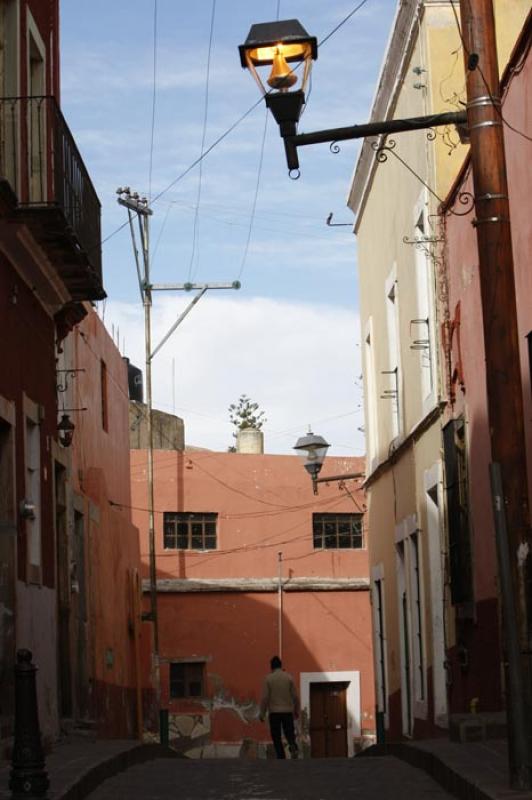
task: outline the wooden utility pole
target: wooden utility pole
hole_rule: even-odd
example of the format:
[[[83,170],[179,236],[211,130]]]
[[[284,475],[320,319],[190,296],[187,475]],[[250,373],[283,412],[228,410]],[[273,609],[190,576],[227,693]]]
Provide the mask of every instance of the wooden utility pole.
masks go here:
[[[501,597],[501,603],[514,605],[517,634],[514,656],[510,653],[508,630],[504,631],[508,669],[507,694],[511,785],[515,788],[532,789],[532,541],[528,503],[528,489],[520,357],[509,206],[494,18],[492,0],[459,0],[467,80],[467,107],[473,173],[479,264],[483,317],[488,407],[488,420],[491,438],[492,461],[500,467],[511,579],[511,597]]]

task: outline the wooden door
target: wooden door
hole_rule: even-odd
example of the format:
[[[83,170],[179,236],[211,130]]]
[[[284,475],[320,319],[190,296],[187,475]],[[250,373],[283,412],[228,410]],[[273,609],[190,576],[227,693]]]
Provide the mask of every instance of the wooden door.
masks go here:
[[[310,688],[310,722],[311,756],[316,758],[331,757],[347,757],[347,716],[346,699],[348,682],[336,682],[334,683],[311,683]]]

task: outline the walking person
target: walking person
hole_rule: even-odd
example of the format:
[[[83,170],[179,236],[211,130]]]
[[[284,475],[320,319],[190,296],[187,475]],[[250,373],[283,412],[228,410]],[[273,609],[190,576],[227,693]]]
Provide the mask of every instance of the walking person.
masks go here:
[[[292,676],[282,669],[282,662],[278,656],[274,656],[270,662],[271,671],[264,680],[260,709],[260,720],[264,721],[267,712],[268,713],[271,736],[277,759],[285,759],[285,753],[282,738],[283,733],[288,743],[291,756],[295,760],[298,756],[298,747],[296,742],[294,721],[299,715],[299,700]]]

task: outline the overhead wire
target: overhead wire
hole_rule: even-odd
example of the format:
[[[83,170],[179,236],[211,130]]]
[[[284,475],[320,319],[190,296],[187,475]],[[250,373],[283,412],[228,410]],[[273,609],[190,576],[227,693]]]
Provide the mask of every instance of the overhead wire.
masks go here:
[[[493,97],[488,83],[482,70],[480,62],[476,64],[475,69],[479,72],[482,81],[493,105],[494,110],[500,118],[503,124],[511,130],[526,140],[532,142],[532,136],[520,130],[507,121],[502,112],[502,109],[499,105],[499,100]],[[451,6],[457,28],[464,50],[468,57],[472,54],[467,47],[464,39],[459,19],[455,7],[454,0],[451,0]]]
[[[204,100],[203,129],[200,150],[202,156],[205,146],[209,106],[210,72],[216,8],[216,0],[212,0],[209,40],[208,47]],[[193,266],[197,247],[199,251],[199,235],[200,219],[199,214],[201,201],[203,168],[203,158],[199,161],[198,182],[196,203],[193,228],[192,247],[188,273],[188,282],[192,279],[194,273]],[[197,264],[199,265],[199,252],[198,254]]]
[[[157,0],[154,0],[153,29],[153,78],[152,101],[151,131],[150,142],[149,172],[148,187],[148,198],[152,198],[151,197],[154,143],[156,106],[157,86]]]
[[[150,200],[152,204],[156,202],[179,182],[185,178],[192,170],[224,140],[262,103],[264,98],[261,96],[233,123],[218,137],[184,170],[165,187]],[[354,9],[319,42],[319,47],[321,47],[358,11],[370,0],[362,0]],[[127,225],[127,221],[115,229],[91,249],[98,247],[109,240]]]

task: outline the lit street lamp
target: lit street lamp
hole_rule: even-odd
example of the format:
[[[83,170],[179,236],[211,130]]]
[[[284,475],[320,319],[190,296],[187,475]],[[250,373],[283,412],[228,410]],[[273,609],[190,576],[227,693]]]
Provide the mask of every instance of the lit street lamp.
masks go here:
[[[318,56],[317,38],[309,35],[298,20],[285,20],[252,25],[246,41],[239,47],[241,66],[250,70],[264,96],[267,105],[279,126],[284,143],[289,173],[296,172],[295,178],[299,176],[298,146],[360,138],[373,135],[430,128],[436,126],[453,124],[463,126],[467,121],[466,111],[442,113],[407,119],[395,119],[379,122],[318,131],[307,134],[297,134],[297,127],[305,102],[305,90],[310,74],[312,63]],[[266,89],[257,71],[261,67],[271,67]],[[298,68],[302,68],[300,87],[294,89],[298,81]]]

